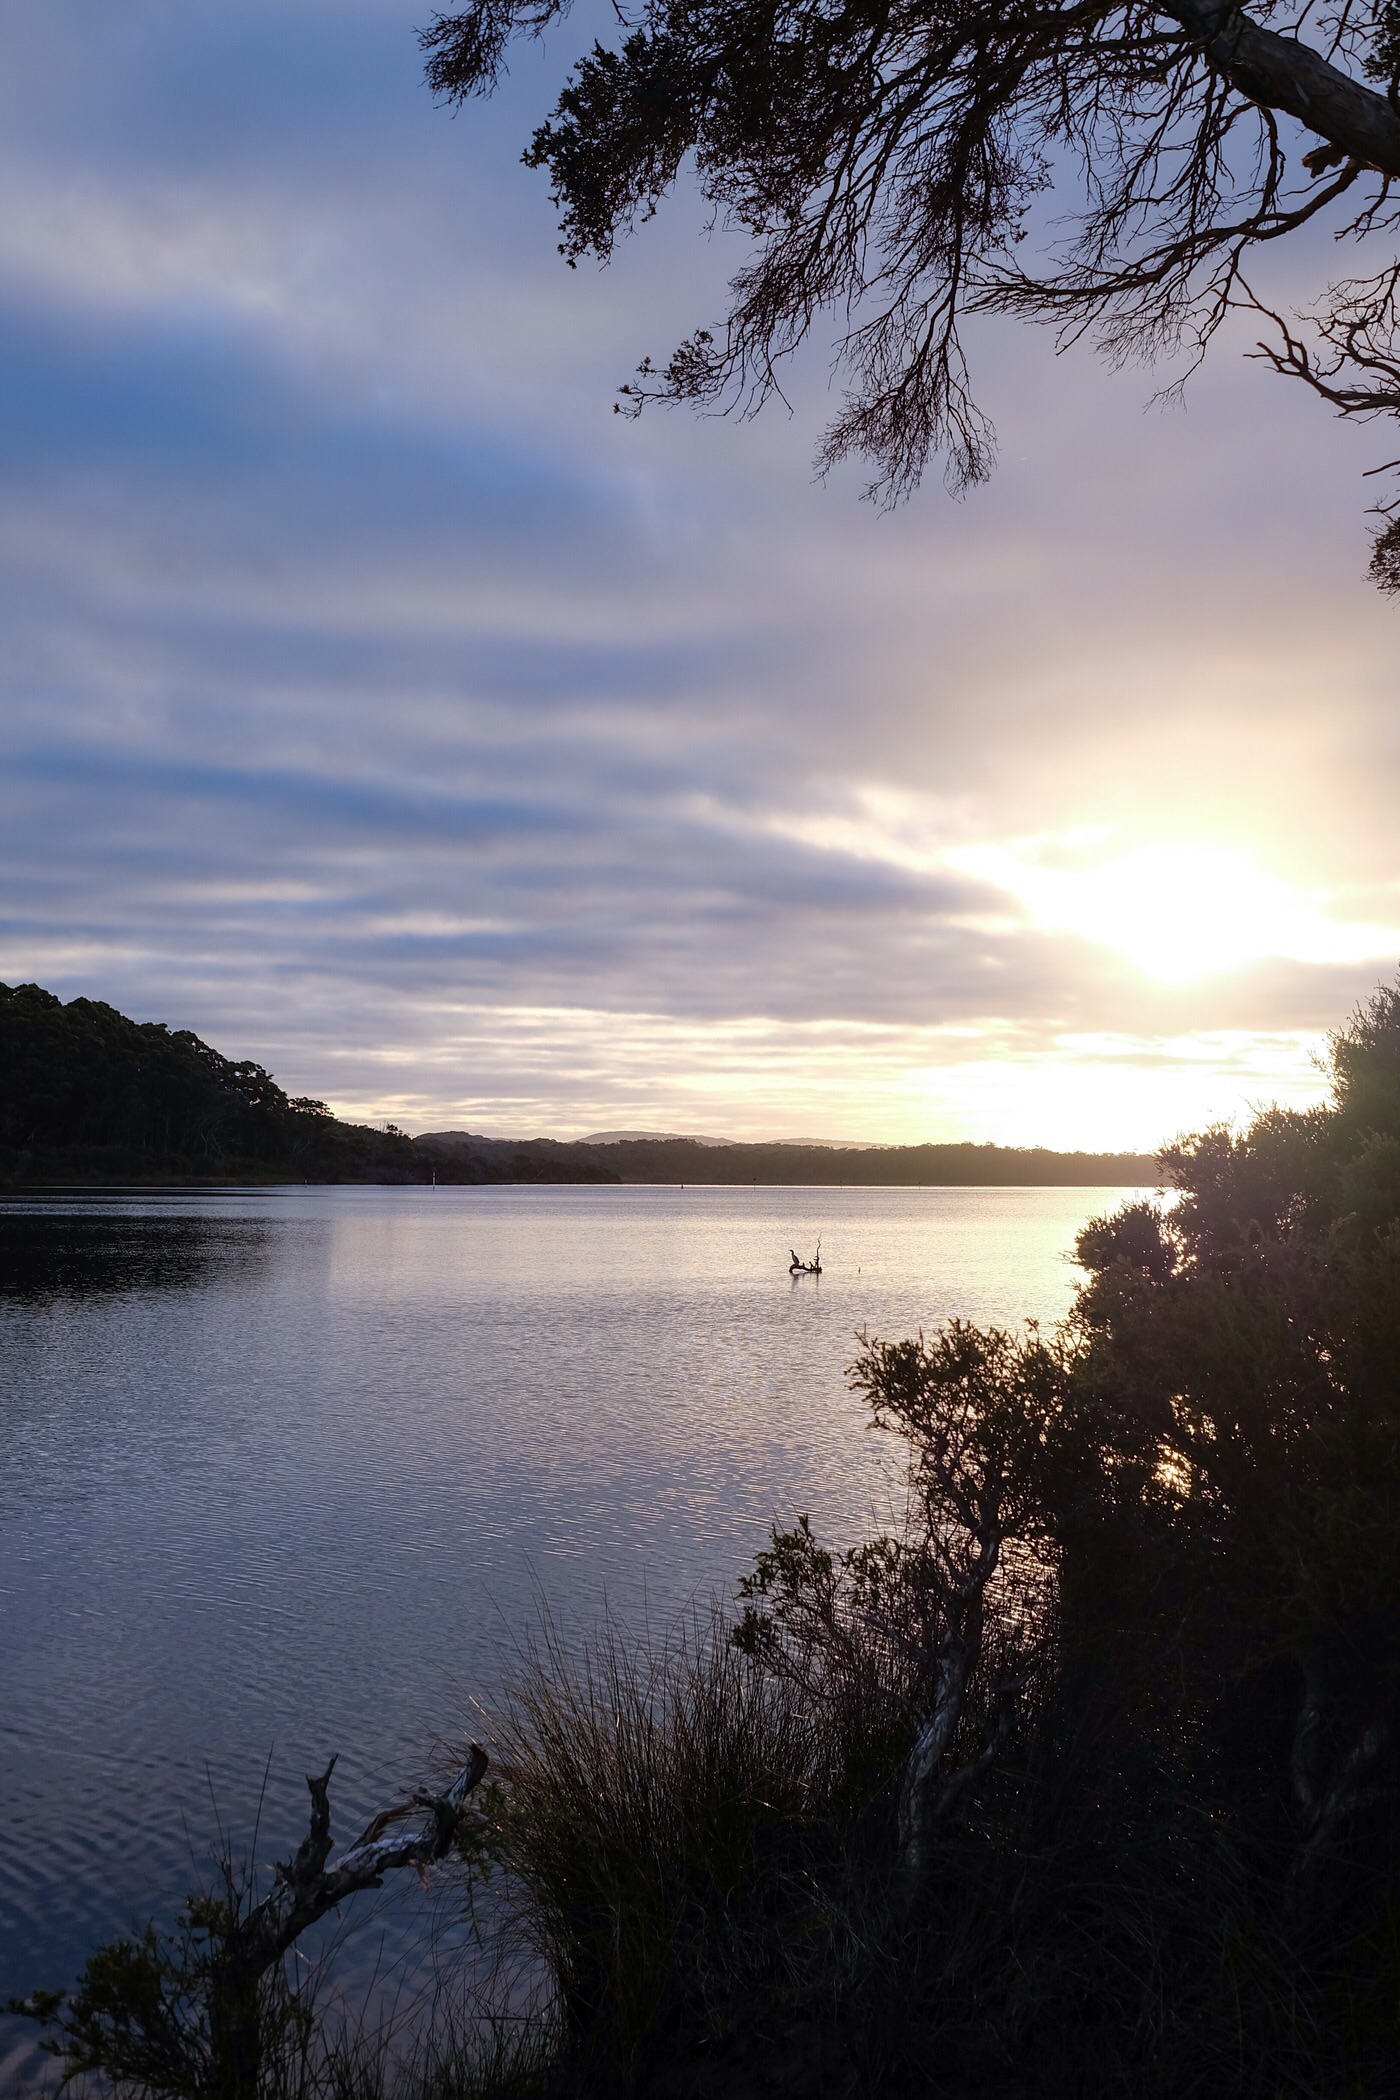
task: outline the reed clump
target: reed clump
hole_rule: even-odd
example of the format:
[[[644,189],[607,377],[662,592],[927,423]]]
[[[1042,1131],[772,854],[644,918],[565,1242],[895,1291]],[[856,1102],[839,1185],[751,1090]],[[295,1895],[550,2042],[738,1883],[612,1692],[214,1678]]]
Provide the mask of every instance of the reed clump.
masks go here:
[[[484,1806],[486,1848],[504,1871],[508,1919],[554,1983],[569,2076],[597,2090],[621,2091],[704,2076],[707,2068],[790,2046],[795,2025],[837,2028],[877,1957],[890,1792],[905,1747],[889,1701],[861,1697],[870,1688],[857,1677],[805,1689],[735,1644],[723,1615],[695,1616],[665,1641],[635,1640],[613,1622],[574,1647],[548,1627],[523,1659],[493,1733],[501,1781]]]

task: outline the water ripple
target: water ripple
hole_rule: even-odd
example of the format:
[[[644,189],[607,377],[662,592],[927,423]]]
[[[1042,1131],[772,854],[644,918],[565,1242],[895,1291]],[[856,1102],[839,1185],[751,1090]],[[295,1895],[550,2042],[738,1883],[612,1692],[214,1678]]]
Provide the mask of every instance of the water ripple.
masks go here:
[[[6,1845],[0,1853],[0,1995],[70,1979],[94,1942],[177,1903],[217,1822],[246,1837],[267,1769],[260,1849],[265,1863],[300,1837],[306,1772],[339,1749],[337,1816],[344,1830],[420,1769],[430,1741],[459,1720],[464,1687],[489,1693],[503,1647],[544,1599],[585,1619],[606,1596],[622,1611],[644,1594],[653,1622],[708,1585],[730,1585],[774,1514],[807,1509],[822,1527],[849,1534],[888,1493],[879,1450],[843,1380],[858,1327],[899,1335],[956,1313],[1004,1321],[1060,1313],[1073,1285],[1065,1254],[1080,1223],[1123,1193],[1091,1190],[288,1190],[0,1207],[0,1666]],[[12,2024],[0,2033],[0,2081],[34,2071],[33,2038]],[[422,1906],[396,1897],[381,1913],[381,1946],[405,1950]],[[786,1251],[821,1231],[825,1276],[791,1284]]]

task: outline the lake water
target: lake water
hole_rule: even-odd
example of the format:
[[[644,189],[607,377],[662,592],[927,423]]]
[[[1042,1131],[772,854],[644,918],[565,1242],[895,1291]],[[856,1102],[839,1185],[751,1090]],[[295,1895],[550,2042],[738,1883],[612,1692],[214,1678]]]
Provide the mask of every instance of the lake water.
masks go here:
[[[219,1816],[244,1837],[267,1769],[259,1856],[286,1854],[304,1827],[304,1774],[340,1752],[334,1800],[342,1835],[418,1778],[435,1735],[457,1731],[541,1601],[581,1625],[603,1605],[662,1624],[695,1594],[730,1586],[777,1516],[808,1510],[825,1531],[851,1536],[889,1496],[887,1458],[843,1380],[857,1328],[892,1338],[958,1315],[1006,1324],[1061,1315],[1077,1281],[1068,1250],[1084,1220],[1127,1199],[1127,1190],[518,1188],[280,1190],[0,1203],[0,1994],[68,1981],[93,1943],[178,1902]],[[35,2067],[31,2031],[12,2022],[0,2032],[0,2073],[7,2084]],[[379,1908],[380,1946],[412,1933],[411,1895]],[[788,1247],[810,1252],[820,1232],[824,1275],[789,1279]]]

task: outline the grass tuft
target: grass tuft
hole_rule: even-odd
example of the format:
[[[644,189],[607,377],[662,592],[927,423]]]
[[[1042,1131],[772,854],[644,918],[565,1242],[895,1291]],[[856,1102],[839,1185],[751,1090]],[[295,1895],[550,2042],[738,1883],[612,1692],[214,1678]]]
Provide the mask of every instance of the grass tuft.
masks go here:
[[[885,1822],[895,1743],[877,1739],[840,1697],[810,1698],[734,1646],[722,1617],[694,1617],[660,1646],[630,1637],[611,1621],[581,1647],[571,1649],[548,1624],[521,1660],[494,1730],[499,1786],[486,1800],[490,1850],[507,1875],[508,1909],[517,1930],[551,1977],[575,2076],[609,2090],[632,2091],[678,2061],[702,2066],[744,2048],[781,2047],[795,2020],[809,2023],[817,2006],[836,2018],[870,1960],[871,1884],[882,1851],[873,1830]]]

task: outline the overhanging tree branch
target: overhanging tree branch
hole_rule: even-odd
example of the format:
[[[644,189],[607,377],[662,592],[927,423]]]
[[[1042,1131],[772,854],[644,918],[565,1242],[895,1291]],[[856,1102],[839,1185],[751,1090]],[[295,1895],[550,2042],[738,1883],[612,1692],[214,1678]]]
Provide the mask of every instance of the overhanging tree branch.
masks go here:
[[[995,439],[973,396],[960,329],[969,312],[1007,309],[1095,339],[1111,359],[1202,351],[1239,297],[1249,253],[1318,223],[1353,241],[1378,239],[1393,221],[1389,185],[1400,177],[1400,8],[1395,0],[1341,0],[1315,18],[1309,0],[1259,0],[1248,8],[1213,0],[643,0],[611,49],[597,43],[580,61],[524,158],[550,175],[566,260],[609,257],[618,238],[650,216],[687,164],[718,217],[749,235],[754,254],[733,280],[725,325],[698,329],[665,364],[643,363],[621,404],[633,413],[652,400],[752,413],[778,389],[781,365],[807,342],[820,315],[832,316],[847,394],[817,453],[822,470],[856,453],[875,463],[870,493],[887,502],[907,496],[936,452],[955,491],[987,475]],[[491,89],[514,35],[537,36],[566,11],[567,0],[480,0],[423,32],[431,86],[453,103]],[[1048,247],[1036,200],[1073,187],[1077,208]],[[1335,349],[1330,304],[1313,321]]]
[[[1255,102],[1298,120],[1343,155],[1393,178],[1400,177],[1400,115],[1387,97],[1350,76],[1296,36],[1286,36],[1261,25],[1239,7],[1214,5],[1208,0],[1174,0],[1162,9],[1198,43],[1204,57],[1238,93]]]

